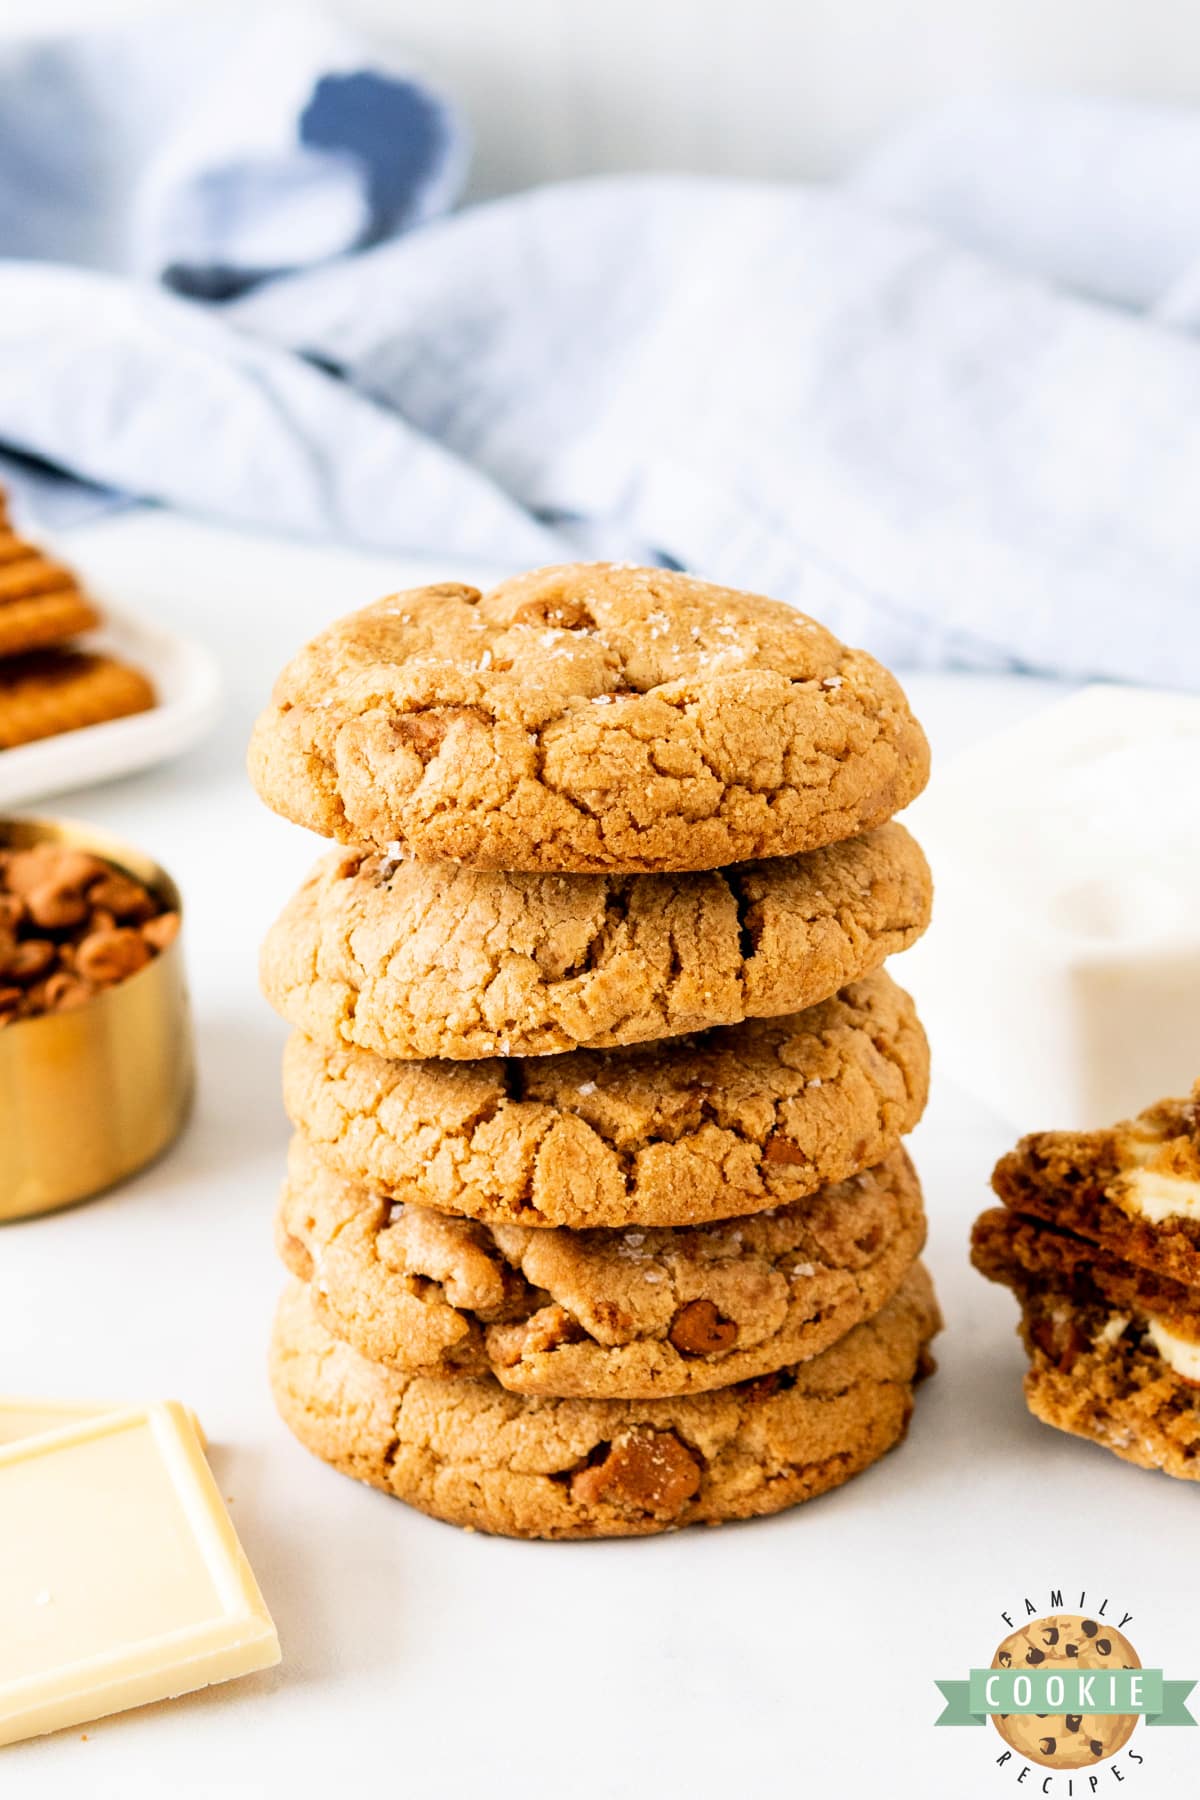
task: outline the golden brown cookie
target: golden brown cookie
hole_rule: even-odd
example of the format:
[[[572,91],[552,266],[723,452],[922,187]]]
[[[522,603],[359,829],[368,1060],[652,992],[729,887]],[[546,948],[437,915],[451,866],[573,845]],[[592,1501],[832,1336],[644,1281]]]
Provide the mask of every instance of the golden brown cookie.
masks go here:
[[[108,656],[61,649],[32,652],[0,661],[0,750],[145,711],[155,704],[154,690],[148,680],[138,671]]]
[[[447,1376],[492,1374],[513,1393],[649,1399],[730,1385],[816,1356],[887,1302],[922,1249],[925,1232],[919,1183],[902,1149],[874,1169],[784,1208],[701,1228],[574,1231],[492,1225],[392,1202],[338,1176],[297,1136],[277,1221],[279,1252],[292,1273],[312,1284],[314,1307],[323,1325],[366,1357],[405,1372]]]
[[[1048,1289],[1090,1305],[1106,1306],[1117,1311],[1152,1315],[1189,1336],[1200,1340],[1200,1288],[1189,1286],[1155,1269],[1122,1259],[1109,1249],[1086,1238],[1001,1208],[993,1208],[982,1214],[973,1227],[971,1256],[975,1267],[988,1278],[1015,1289],[1020,1294]]]
[[[98,610],[82,592],[71,570],[47,556],[12,530],[0,499],[0,658],[36,650],[94,628],[99,622]]]
[[[451,583],[397,594],[337,623],[305,648],[284,671],[252,738],[249,769],[262,799],[290,819],[346,844],[489,869],[606,873],[709,869],[760,857],[789,855],[862,833],[890,818],[920,792],[928,776],[928,747],[895,679],[865,653],[848,649],[817,623],[783,604],[658,569],[580,563],[539,570],[503,583],[488,593]]]
[[[287,1425],[307,1448],[345,1473],[373,1484],[446,1521],[508,1536],[556,1539],[645,1535],[696,1522],[720,1522],[776,1512],[834,1487],[869,1466],[902,1439],[911,1413],[913,1381],[930,1367],[926,1346],[941,1324],[929,1278],[919,1263],[886,1307],[811,1362],[699,1396],[639,1401],[531,1398],[510,1394],[496,1382],[407,1376],[362,1358],[321,1324],[301,1283],[288,1288],[276,1319],[270,1375],[277,1406]]]
[[[512,875],[341,852],[324,860],[286,908],[265,941],[261,963],[264,992],[283,1017],[316,1040],[352,1044],[392,1058],[522,1056],[635,1043],[808,1007],[874,970],[917,938],[928,923],[932,885],[922,852],[902,826],[890,824],[859,838],[808,853],[714,872],[650,876]]]
[[[882,1161],[920,1118],[928,1089],[928,1047],[911,1001],[882,970],[805,1012],[618,1051],[578,1051],[560,1057],[462,1062],[389,1062],[360,1050],[329,1048],[295,1035],[285,1054],[284,1099],[292,1120],[342,1173],[398,1199],[499,1224],[584,1228],[699,1224],[788,1203]]]
[[[1088,1439],[1142,1468],[1159,1470],[1179,1479],[1200,1481],[1200,1378],[1200,1345],[1180,1345],[1162,1337],[1149,1317],[1116,1312],[1097,1295],[1091,1305],[1076,1296],[1046,1288],[1023,1294],[1022,1334],[1030,1359],[1024,1394],[1033,1414],[1054,1428]],[[1181,1374],[1166,1357],[1182,1348],[1192,1353],[1187,1362],[1194,1375]]]
[[[1190,1099],[1161,1100],[1131,1121],[1093,1132],[1043,1132],[1027,1137],[996,1165],[993,1189],[1011,1210],[1058,1225],[1097,1242],[1121,1259],[1200,1288],[1200,1086]]]
[[[992,1209],[977,1219],[972,1236],[972,1260],[983,1275],[1014,1290],[1022,1309],[1021,1333],[1031,1360],[1024,1388],[1031,1411],[1050,1425],[1100,1443],[1126,1459],[1186,1479],[1200,1479],[1200,1291],[1147,1266],[1124,1260],[1097,1242],[1004,1209]]]

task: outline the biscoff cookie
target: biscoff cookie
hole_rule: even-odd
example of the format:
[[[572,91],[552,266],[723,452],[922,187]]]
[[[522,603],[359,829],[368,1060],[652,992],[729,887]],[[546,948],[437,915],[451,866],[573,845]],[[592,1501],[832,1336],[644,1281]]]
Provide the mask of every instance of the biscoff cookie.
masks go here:
[[[659,1400],[555,1399],[514,1395],[491,1379],[457,1380],[407,1376],[363,1358],[321,1324],[301,1283],[287,1289],[277,1315],[271,1355],[271,1384],[281,1416],[302,1444],[333,1466],[450,1523],[515,1537],[552,1539],[639,1536],[698,1522],[714,1523],[773,1513],[835,1487],[875,1462],[903,1437],[911,1414],[913,1382],[930,1367],[927,1346],[941,1323],[929,1278],[918,1263],[889,1304],[818,1357],[791,1368],[709,1393]]]
[[[1200,1116],[1197,1109],[1200,1083],[1190,1099],[1167,1099],[1154,1104],[1135,1118],[1111,1128],[1088,1132],[1045,1131],[1027,1137],[997,1164],[992,1180],[996,1193],[1011,1210],[1063,1227],[1095,1241],[1121,1258],[1200,1288]]]
[[[924,1220],[918,1179],[902,1150],[877,1167],[784,1208],[701,1228],[579,1232],[493,1225],[399,1204],[338,1176],[297,1136],[277,1220],[277,1243],[288,1270],[311,1285],[320,1322],[366,1357],[406,1372],[449,1376],[492,1374],[511,1392],[565,1396],[652,1398],[726,1386],[816,1356],[887,1302],[923,1248]]]
[[[341,1173],[398,1199],[499,1224],[586,1228],[699,1224],[786,1204],[882,1161],[920,1118],[928,1091],[928,1047],[910,998],[882,970],[805,1012],[618,1051],[579,1051],[551,1058],[398,1062],[293,1036],[285,1054],[283,1098],[293,1122]]]
[[[99,622],[98,610],[82,592],[72,572],[18,535],[11,527],[0,498],[0,659],[36,650],[94,628]]]
[[[451,583],[394,595],[332,626],[299,654],[282,674],[251,741],[250,770],[262,799],[285,816],[341,843],[485,869],[598,873],[709,869],[762,857],[789,855],[863,833],[887,820],[920,792],[928,776],[928,747],[897,682],[878,664],[787,605],[664,570],[599,563],[545,568],[502,583],[487,593]]]
[[[265,940],[261,962],[263,992],[288,1021],[318,1041],[353,1044],[391,1058],[527,1056],[658,1039],[810,1006],[869,973],[917,939],[928,923],[932,885],[923,854],[903,827],[892,823],[859,838],[808,853],[712,872],[649,876],[506,874],[342,852],[324,860],[292,900]]]
[[[154,687],[139,671],[109,656],[62,649],[50,649],[4,659],[0,664],[0,750],[145,711],[155,705]]]

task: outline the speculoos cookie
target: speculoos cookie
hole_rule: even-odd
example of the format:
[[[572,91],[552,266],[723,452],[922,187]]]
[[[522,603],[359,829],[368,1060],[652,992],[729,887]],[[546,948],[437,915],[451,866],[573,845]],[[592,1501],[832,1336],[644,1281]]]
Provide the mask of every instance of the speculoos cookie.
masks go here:
[[[0,658],[37,650],[94,628],[100,621],[97,608],[83,592],[73,572],[12,530],[4,500],[0,493]]]

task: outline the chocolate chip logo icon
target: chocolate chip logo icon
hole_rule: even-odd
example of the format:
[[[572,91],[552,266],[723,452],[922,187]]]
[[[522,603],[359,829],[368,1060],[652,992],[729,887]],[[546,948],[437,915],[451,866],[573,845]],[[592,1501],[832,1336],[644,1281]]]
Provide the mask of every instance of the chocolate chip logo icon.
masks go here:
[[[1077,1615],[1054,1614],[1034,1619],[1005,1638],[996,1650],[991,1667],[1007,1670],[1139,1669],[1143,1666],[1131,1643],[1120,1631],[1095,1619]],[[991,1716],[997,1732],[1016,1753],[1049,1769],[1074,1770],[1090,1767],[1116,1754],[1128,1742],[1139,1719],[1135,1714],[1096,1714],[1026,1715],[997,1713]]]

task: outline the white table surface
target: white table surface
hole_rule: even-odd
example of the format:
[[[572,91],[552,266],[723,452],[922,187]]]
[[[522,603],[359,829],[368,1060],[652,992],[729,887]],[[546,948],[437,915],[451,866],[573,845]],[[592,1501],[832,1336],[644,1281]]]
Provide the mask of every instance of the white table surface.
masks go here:
[[[241,771],[247,728],[285,656],[329,618],[399,584],[471,572],[451,559],[434,567],[255,539],[153,513],[110,520],[63,540],[99,589],[206,641],[225,665],[228,705],[212,740],[174,765],[50,804],[137,841],[173,871],[183,890],[202,1082],[194,1122],[172,1155],[118,1192],[77,1210],[0,1229],[0,1390],[67,1397],[180,1398],[196,1408],[212,1438],[211,1459],[280,1631],[285,1659],[277,1671],[0,1754],[0,1790],[24,1799],[140,1800],[143,1795],[259,1800],[340,1792],[517,1796],[883,1795],[953,1800],[1016,1790],[1015,1766],[997,1771],[994,1732],[932,1730],[940,1704],[933,1682],[988,1660],[1024,1594],[1046,1611],[1050,1586],[1112,1596],[1146,1662],[1197,1675],[1194,1491],[1044,1429],[1024,1411],[1012,1299],[969,1269],[965,1237],[1011,1129],[956,1089],[952,1070],[938,1067],[930,1111],[912,1141],[932,1218],[929,1254],[948,1321],[906,1445],[847,1487],[779,1519],[640,1542],[537,1546],[460,1533],[336,1475],[302,1452],[274,1416],[263,1371],[269,1320],[282,1277],[271,1252],[271,1216],[288,1142],[277,1069],[285,1030],[256,995],[256,944],[318,846],[257,804]],[[928,676],[907,683],[940,757],[1055,697],[1046,683]],[[1123,1792],[1161,1797],[1195,1789],[1198,1740],[1139,1726]]]

